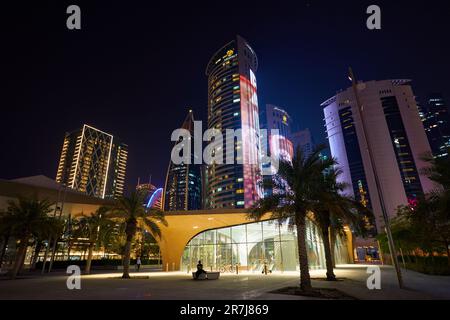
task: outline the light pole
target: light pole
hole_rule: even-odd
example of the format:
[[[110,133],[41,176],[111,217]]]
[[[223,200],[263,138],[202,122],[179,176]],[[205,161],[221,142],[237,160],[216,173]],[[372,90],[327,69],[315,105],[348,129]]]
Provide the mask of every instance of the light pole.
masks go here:
[[[391,231],[389,219],[386,209],[383,194],[381,188],[381,184],[378,175],[375,162],[373,156],[373,154],[367,133],[363,112],[363,106],[358,95],[357,82],[351,67],[349,67],[349,77],[352,82],[352,86],[354,93],[356,101],[358,112],[360,116],[363,132],[364,138],[366,142],[368,155],[369,157],[375,181],[378,196],[380,200],[380,204],[382,212],[385,225],[385,231],[387,235],[390,253],[394,266],[396,272],[399,285],[400,289],[404,287],[401,271],[397,259],[397,255]]]

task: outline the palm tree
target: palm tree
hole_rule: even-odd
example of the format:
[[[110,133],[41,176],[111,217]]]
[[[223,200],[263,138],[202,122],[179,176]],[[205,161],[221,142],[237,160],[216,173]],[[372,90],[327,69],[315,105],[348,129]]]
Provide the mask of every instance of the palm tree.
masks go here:
[[[3,211],[0,211],[0,234],[2,246],[0,250],[0,269],[1,269],[8,244],[10,237],[10,231],[7,227],[6,218],[7,220],[7,212]]]
[[[20,197],[17,201],[8,201],[7,215],[3,221],[5,226],[15,238],[19,240],[19,245],[17,250],[15,263],[10,277],[14,280],[20,271],[23,265],[26,253],[30,240],[34,235],[39,234],[43,235],[56,232],[59,228],[59,224],[55,219],[48,216],[52,209],[53,204],[47,200],[28,199]]]
[[[297,148],[292,163],[284,160],[280,160],[278,173],[272,181],[272,185],[276,188],[276,192],[258,201],[253,208],[249,209],[249,217],[258,220],[262,218],[266,213],[270,212],[272,219],[276,219],[281,223],[287,222],[289,227],[295,227],[297,232],[300,272],[300,288],[304,291],[311,291],[312,289],[309,271],[306,242],[306,219],[307,215],[314,208],[315,196],[319,187],[318,178],[322,176],[322,172],[333,165],[334,161],[331,159],[321,160],[320,153],[326,146],[320,145],[307,157],[300,148]]]
[[[138,227],[146,228],[154,237],[161,237],[161,230],[157,223],[161,223],[167,227],[167,222],[164,217],[164,213],[162,211],[154,209],[147,209],[144,207],[145,193],[140,190],[131,193],[129,197],[123,196],[117,200],[112,212],[111,217],[125,218],[126,227],[125,225],[126,242],[123,260],[123,273],[122,278],[130,278],[129,271],[131,248],[132,242]]]
[[[94,246],[102,243],[102,235],[106,233],[111,227],[113,223],[110,219],[107,218],[107,214],[110,210],[110,208],[105,206],[101,206],[96,212],[89,216],[84,216],[80,219],[79,224],[81,231],[89,240],[88,255],[85,268],[85,273],[90,274],[93,252]]]
[[[335,281],[336,277],[334,273],[334,240],[332,248],[330,237],[330,231],[333,230],[332,235],[333,239],[338,234],[345,234],[343,231],[344,224],[349,224],[355,232],[361,235],[365,235],[364,231],[367,220],[370,216],[370,210],[364,207],[363,205],[349,197],[342,195],[342,193],[346,187],[346,184],[337,182],[336,178],[341,174],[340,170],[333,169],[327,171],[318,182],[321,186],[318,190],[317,196],[314,208],[314,219],[318,224],[321,231],[326,262],[326,276],[328,281]]]

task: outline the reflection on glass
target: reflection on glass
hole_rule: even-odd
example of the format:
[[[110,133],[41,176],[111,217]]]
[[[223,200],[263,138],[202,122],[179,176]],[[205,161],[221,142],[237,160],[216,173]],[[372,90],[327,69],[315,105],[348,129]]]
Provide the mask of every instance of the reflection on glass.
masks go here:
[[[295,228],[290,228],[286,225],[281,225],[276,221],[263,221],[202,232],[190,240],[186,247],[182,256],[182,270],[194,270],[198,260],[202,260],[205,270],[218,270],[222,272],[236,272],[236,266],[241,271],[249,271],[259,273],[264,272],[264,265],[269,272],[276,271],[298,271],[298,248],[297,237]],[[306,229],[307,251],[310,267],[314,269],[325,267],[325,261],[323,243],[317,226],[312,221],[307,220]],[[338,238],[335,243],[335,249],[336,263],[345,263],[349,261],[347,248],[344,241]]]

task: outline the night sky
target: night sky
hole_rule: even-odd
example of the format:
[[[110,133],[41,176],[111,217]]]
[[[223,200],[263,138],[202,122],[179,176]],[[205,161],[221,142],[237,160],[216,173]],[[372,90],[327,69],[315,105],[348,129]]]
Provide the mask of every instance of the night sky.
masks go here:
[[[1,146],[0,178],[5,179],[41,174],[54,178],[65,132],[79,128],[86,123],[117,136],[130,146],[127,170],[127,187],[135,186],[138,175],[143,181],[151,174],[155,185],[163,185],[173,143],[169,140],[171,132],[180,126],[190,108],[194,110],[194,118],[206,121],[207,105],[207,83],[205,69],[211,55],[238,34],[244,37],[256,51],[259,61],[257,76],[260,108],[270,103],[283,107],[291,114],[298,128],[310,127],[317,143],[325,141],[323,114],[319,104],[350,84],[347,78],[347,69],[350,64],[361,80],[378,80],[390,78],[412,78],[414,92],[421,100],[429,91],[439,91],[450,99],[450,10],[444,1],[428,1],[417,4],[410,1],[296,1],[289,2],[274,1],[264,4],[260,1],[207,1],[167,1],[156,4],[151,1],[102,1],[60,1],[35,1],[31,4],[2,5],[1,32],[0,106],[1,114],[0,137]],[[371,31],[366,28],[366,7],[377,3],[382,9],[382,30]],[[80,5],[82,13],[82,29],[74,31],[66,29],[66,7],[71,4]]]

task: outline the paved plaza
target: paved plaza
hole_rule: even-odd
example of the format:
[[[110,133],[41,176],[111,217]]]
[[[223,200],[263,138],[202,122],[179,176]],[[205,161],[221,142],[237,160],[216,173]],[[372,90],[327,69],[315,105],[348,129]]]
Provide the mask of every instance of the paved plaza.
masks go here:
[[[189,273],[181,272],[148,272],[132,273],[137,278],[125,280],[120,278],[121,273],[98,273],[81,277],[81,290],[68,290],[66,285],[67,275],[58,273],[43,277],[39,275],[26,277],[15,280],[0,278],[0,299],[160,299],[192,300],[213,299],[228,299],[232,300],[311,299],[304,297],[270,293],[268,292],[284,287],[298,285],[299,277],[297,273],[288,272],[281,274],[222,274],[219,280],[194,281]],[[381,266],[381,290],[370,290],[366,288],[367,272],[367,266],[361,265],[341,265],[336,270],[336,275],[344,281],[328,282],[323,280],[325,270],[316,270],[311,272],[314,287],[331,288],[336,288],[357,299],[450,299],[450,277],[424,275],[410,270],[402,270],[407,288],[401,291],[398,287],[394,270],[388,266]]]

